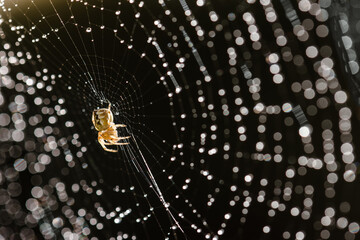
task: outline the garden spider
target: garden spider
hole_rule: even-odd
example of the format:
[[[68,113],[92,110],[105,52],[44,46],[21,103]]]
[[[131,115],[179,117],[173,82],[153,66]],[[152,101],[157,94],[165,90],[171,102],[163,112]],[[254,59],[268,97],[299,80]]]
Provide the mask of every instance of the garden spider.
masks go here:
[[[118,137],[117,127],[126,127],[126,125],[122,124],[115,124],[113,121],[113,114],[111,111],[111,103],[109,102],[108,108],[101,108],[93,111],[92,116],[92,121],[95,128],[98,132],[98,141],[101,145],[105,151],[112,152],[116,152],[119,150],[111,149],[107,148],[106,145],[125,145],[129,144],[129,142],[121,143],[118,141],[130,138],[130,136],[124,137]]]

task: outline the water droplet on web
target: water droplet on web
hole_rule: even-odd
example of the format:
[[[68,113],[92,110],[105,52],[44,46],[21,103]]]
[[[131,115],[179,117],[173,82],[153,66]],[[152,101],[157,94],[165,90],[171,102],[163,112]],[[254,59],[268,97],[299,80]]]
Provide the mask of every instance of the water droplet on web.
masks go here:
[[[89,26],[86,30],[86,32],[91,32],[92,30],[91,26],[90,28]]]
[[[14,166],[15,170],[21,172],[19,171],[24,171],[27,167],[27,163],[24,159],[20,158],[22,159],[18,159],[14,162]]]

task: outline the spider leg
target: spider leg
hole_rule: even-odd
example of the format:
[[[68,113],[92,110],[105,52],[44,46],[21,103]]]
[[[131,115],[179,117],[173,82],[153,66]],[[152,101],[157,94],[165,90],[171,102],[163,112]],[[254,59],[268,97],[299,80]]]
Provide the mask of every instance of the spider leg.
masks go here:
[[[123,143],[119,143],[115,140],[102,140],[104,141],[104,145],[127,145],[130,143],[127,142]]]
[[[105,143],[105,145],[127,145],[130,143],[123,143],[114,142],[110,143]]]
[[[109,140],[108,143],[104,143],[107,145],[128,145],[129,143],[130,142],[121,143],[117,142],[120,140],[115,140],[117,139],[113,140]]]
[[[120,140],[128,139],[131,137],[129,136],[125,137],[118,137],[116,138],[116,142]]]
[[[108,99],[107,101],[109,102],[108,109],[109,110],[111,110],[111,103]]]
[[[115,144],[107,143],[102,139],[99,138],[98,140],[101,145],[105,151],[112,152],[118,152],[118,150],[110,149],[105,146],[108,145],[113,145]]]
[[[124,124],[115,124],[115,127],[126,127],[126,125]]]

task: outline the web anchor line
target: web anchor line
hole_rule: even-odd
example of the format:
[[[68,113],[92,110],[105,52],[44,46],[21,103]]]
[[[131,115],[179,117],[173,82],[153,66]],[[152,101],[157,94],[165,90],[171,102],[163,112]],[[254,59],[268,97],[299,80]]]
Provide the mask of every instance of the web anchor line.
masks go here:
[[[140,149],[135,137],[132,132],[130,133],[129,131],[129,134],[131,134],[133,140],[141,157],[143,163],[145,167],[145,171],[144,172],[144,167],[142,167],[134,155],[132,151],[129,151],[131,158],[133,164],[138,172],[143,175],[143,176],[147,182],[154,191],[157,196],[164,207],[166,211],[169,215],[171,220],[180,230],[184,235],[186,240],[187,239],[188,239],[184,231],[169,208],[169,204],[167,203],[166,202],[164,197],[160,189],[157,184],[155,179]]]

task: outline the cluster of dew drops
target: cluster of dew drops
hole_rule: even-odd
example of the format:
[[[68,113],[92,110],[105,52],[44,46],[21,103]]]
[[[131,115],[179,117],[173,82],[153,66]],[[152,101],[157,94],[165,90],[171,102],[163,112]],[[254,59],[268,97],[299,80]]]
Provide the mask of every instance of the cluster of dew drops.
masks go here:
[[[186,226],[207,239],[217,239],[226,234],[228,225],[234,216],[240,215],[238,228],[243,227],[254,203],[267,205],[268,210],[264,215],[270,219],[284,213],[289,213],[291,218],[314,222],[313,227],[321,239],[330,239],[334,228],[343,231],[344,239],[353,240],[360,229],[359,223],[351,217],[352,200],[342,196],[341,188],[337,193],[334,185],[356,183],[355,145],[353,141],[352,124],[353,113],[350,103],[351,99],[337,75],[335,64],[336,51],[330,43],[322,44],[321,40],[330,38],[328,10],[335,1],[328,0],[312,1],[308,0],[292,1],[283,0],[276,4],[269,0],[247,0],[244,5],[262,10],[267,22],[271,27],[274,41],[270,43],[263,31],[263,27],[252,11],[231,11],[225,15],[217,11],[210,1],[198,0],[191,9],[185,0],[179,1],[182,11],[174,11],[162,0],[158,2],[169,21],[154,18],[153,27],[171,36],[172,41],[165,46],[154,38],[143,39],[158,53],[161,60],[159,83],[173,87],[166,96],[171,103],[184,99],[182,93],[188,91],[196,106],[201,106],[201,112],[195,107],[189,113],[183,112],[171,118],[180,131],[195,133],[197,139],[189,143],[180,141],[173,148],[180,153],[189,145],[196,149],[198,158],[189,163],[182,160],[183,166],[203,177],[212,186],[221,186],[208,190],[207,201],[201,203],[210,210],[217,202],[217,196],[228,191],[224,210],[219,218],[220,225],[208,227],[212,216],[204,212],[198,213],[197,207],[191,204],[193,196],[187,190],[198,187],[190,177],[185,177],[179,192],[186,197],[185,204],[202,219],[202,224],[182,223],[181,218],[187,218],[186,213],[179,210],[176,217],[182,226]],[[43,179],[43,173],[57,172],[55,160],[63,159],[67,167],[60,170],[61,176],[69,176],[70,169],[77,167],[85,170],[89,167],[85,157],[89,147],[80,141],[80,135],[73,129],[76,123],[66,117],[68,110],[64,106],[66,99],[57,96],[54,86],[64,78],[61,73],[51,73],[46,67],[26,72],[20,67],[34,61],[40,64],[42,56],[22,48],[22,42],[28,41],[23,26],[15,26],[11,19],[4,20],[0,15],[1,58],[0,107],[0,206],[1,222],[0,233],[5,239],[17,235],[22,239],[33,239],[39,230],[44,238],[50,239],[60,233],[65,239],[98,239],[92,232],[104,230],[104,222],[111,221],[118,225],[135,210],[117,207],[108,212],[98,201],[94,203],[95,214],[83,208],[77,209],[72,207],[77,200],[74,196],[81,191],[89,195],[102,196],[103,192],[97,181],[80,180],[68,186],[58,177]],[[257,175],[254,169],[242,171],[241,158],[264,164],[274,163],[286,167],[280,176],[272,180]],[[349,24],[344,16],[340,21],[343,29],[342,43],[351,57],[349,72],[354,75],[359,72],[359,63],[354,55],[352,38],[346,35]],[[234,182],[226,182],[223,176],[208,168],[208,159],[226,162],[230,167]],[[321,172],[326,176],[323,180],[324,189],[319,189],[317,184],[298,185],[295,180],[306,176],[310,171]],[[267,104],[263,86],[269,83],[288,97],[280,97],[281,104]],[[293,230],[281,229],[283,239],[304,239],[308,237],[305,225]],[[292,153],[287,144],[287,128],[294,130],[299,141],[299,154]],[[251,55],[261,56],[267,65],[267,80],[257,71]],[[200,129],[193,129],[185,123],[189,119],[210,119],[211,124],[202,124]],[[320,215],[313,206],[318,194],[325,197],[326,206]],[[19,34],[19,38],[14,41],[8,39],[1,27],[6,24],[12,24],[11,31]],[[136,239],[136,233],[117,232],[111,239]],[[175,64],[166,61],[168,49],[174,49],[180,57]],[[217,53],[218,35],[222,35],[226,48],[225,53]],[[77,26],[89,35],[95,27],[107,30],[110,26]],[[191,80],[192,70],[189,57],[198,68],[199,79]],[[252,152],[238,145],[247,143],[251,139],[256,139]],[[263,235],[271,234],[273,226],[270,222],[261,227]],[[287,68],[296,70],[300,77],[291,80]],[[272,128],[272,118],[281,121],[283,128]],[[178,27],[178,34],[169,31],[168,21]],[[129,1],[139,9],[147,6],[145,2]],[[134,192],[134,186],[124,189],[114,188],[115,192]],[[137,221],[142,223],[155,216],[152,212]],[[230,81],[231,88],[224,84],[211,85],[218,80]],[[29,177],[31,187],[23,185],[22,175]],[[287,25],[280,22],[280,8],[285,14]],[[5,2],[1,0],[2,15],[12,10],[5,7]],[[293,49],[293,38],[305,51]],[[125,40],[116,39],[122,44],[128,44],[128,49],[137,48]],[[205,16],[196,16],[199,9],[207,12]],[[210,97],[210,92],[220,99],[220,104]],[[229,122],[223,129],[219,123],[223,119]],[[320,143],[314,141],[314,133],[319,133]],[[134,18],[141,20],[141,13],[135,11]],[[182,22],[175,16],[180,13],[186,19]],[[173,156],[168,161],[175,162],[182,157]],[[109,12],[121,17],[121,11],[117,10]],[[285,32],[288,24],[292,26],[292,33]],[[179,48],[180,42],[186,42],[186,49]],[[41,39],[33,39],[29,42],[41,44]],[[192,91],[187,83],[191,81],[196,90]],[[249,119],[257,126],[250,130]],[[161,229],[172,237],[173,231]],[[202,55],[205,47],[210,57]],[[247,88],[241,87],[240,81],[245,81]],[[293,203],[291,199],[301,199],[300,203]],[[340,203],[331,204],[339,196]],[[87,6],[87,1],[75,1]],[[173,172],[167,172],[170,180],[173,176]],[[267,190],[269,185],[273,186],[272,193]],[[240,213],[234,214],[239,205]],[[249,132],[255,132],[256,136],[252,137]],[[155,59],[146,60],[155,64]],[[227,59],[219,59],[220,54]],[[243,186],[237,184],[241,179]],[[287,158],[292,160],[286,165]],[[25,202],[22,196],[28,196]]]

